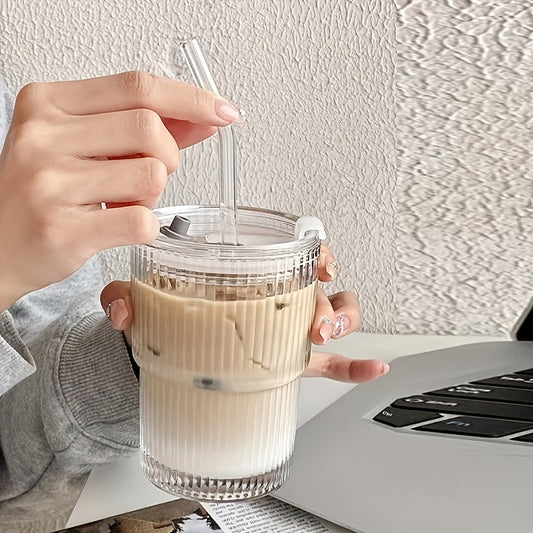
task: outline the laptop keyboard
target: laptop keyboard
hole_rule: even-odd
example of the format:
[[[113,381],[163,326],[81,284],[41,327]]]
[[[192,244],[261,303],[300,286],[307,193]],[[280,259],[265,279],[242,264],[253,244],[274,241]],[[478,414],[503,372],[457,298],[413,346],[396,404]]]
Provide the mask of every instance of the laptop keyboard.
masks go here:
[[[400,398],[374,416],[372,420],[394,428],[417,431],[493,439],[499,439],[511,442],[533,443],[533,368],[505,374]]]

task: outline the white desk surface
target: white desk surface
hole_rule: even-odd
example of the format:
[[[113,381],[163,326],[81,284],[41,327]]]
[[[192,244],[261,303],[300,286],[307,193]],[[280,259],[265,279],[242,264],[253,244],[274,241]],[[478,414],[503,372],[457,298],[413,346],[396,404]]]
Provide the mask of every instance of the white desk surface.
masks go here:
[[[175,498],[158,489],[146,480],[140,468],[138,457],[95,468],[90,475],[87,483],[72,513],[67,526],[70,527],[172,500]],[[346,356],[360,359],[373,358],[388,362],[398,357],[468,343],[507,340],[503,338],[488,337],[393,335],[365,334],[359,333],[328,343],[327,347],[314,347],[318,351],[336,352]],[[299,403],[298,426],[302,425],[318,413],[351,389],[354,385],[325,379],[309,378],[302,381],[301,391]],[[349,533],[347,529],[322,521],[334,533]]]

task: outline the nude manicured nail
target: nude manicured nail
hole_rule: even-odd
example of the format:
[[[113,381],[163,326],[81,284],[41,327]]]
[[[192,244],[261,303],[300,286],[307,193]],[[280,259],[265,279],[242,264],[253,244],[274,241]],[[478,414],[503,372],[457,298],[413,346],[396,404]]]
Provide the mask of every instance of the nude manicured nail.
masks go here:
[[[217,101],[216,106],[216,112],[219,118],[230,123],[237,122],[237,123],[241,121],[241,115],[238,109],[231,105],[223,101]]]
[[[331,320],[327,317],[324,317],[321,321],[319,328],[319,333],[325,345],[329,341],[333,333],[335,326]]]
[[[345,315],[341,315],[337,317],[337,322],[335,323],[335,327],[331,337],[334,339],[338,338],[344,335],[349,330],[350,326],[350,318]]]
[[[390,365],[386,363],[382,363],[382,370],[381,375],[384,375],[388,373],[390,369]]]
[[[338,263],[334,260],[332,260],[326,264],[326,271],[332,280],[336,279],[338,275]]]
[[[113,326],[118,327],[127,319],[128,315],[128,311],[126,305],[125,299],[119,299],[110,303],[107,308],[106,313],[108,317],[112,321]]]

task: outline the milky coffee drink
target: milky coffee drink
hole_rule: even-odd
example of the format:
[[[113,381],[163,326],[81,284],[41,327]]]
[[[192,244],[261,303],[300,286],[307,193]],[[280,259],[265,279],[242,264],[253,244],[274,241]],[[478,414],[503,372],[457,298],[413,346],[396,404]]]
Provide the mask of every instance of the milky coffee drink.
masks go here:
[[[133,255],[132,295],[134,304],[133,345],[134,356],[141,369],[141,435],[142,465],[149,479],[164,490],[187,497],[204,500],[234,500],[260,496],[280,486],[286,478],[294,444],[299,379],[309,360],[310,348],[309,333],[314,312],[319,241],[316,235],[297,240],[293,238],[294,219],[278,213],[258,210],[243,210],[242,247],[207,242],[217,218],[208,207],[184,213],[191,221],[190,235],[198,231],[198,238],[169,239],[162,236],[151,246],[136,246]],[[177,209],[173,208],[158,212],[163,224]]]

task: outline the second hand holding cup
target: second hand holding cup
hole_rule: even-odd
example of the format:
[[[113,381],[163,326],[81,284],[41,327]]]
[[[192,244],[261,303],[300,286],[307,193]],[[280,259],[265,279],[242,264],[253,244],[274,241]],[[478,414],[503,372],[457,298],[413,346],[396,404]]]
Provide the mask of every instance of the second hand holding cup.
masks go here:
[[[218,129],[219,143],[219,194],[221,243],[238,245],[236,196],[237,184],[237,145],[234,127],[231,125]],[[180,49],[197,85],[218,95],[220,94],[208,66],[204,56],[197,40],[194,38],[180,43]]]

